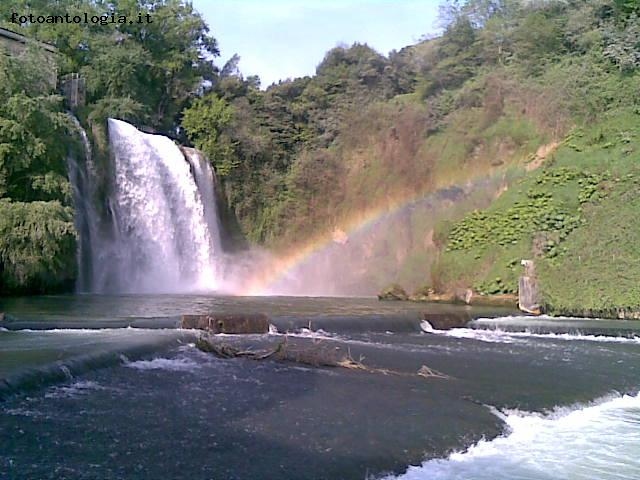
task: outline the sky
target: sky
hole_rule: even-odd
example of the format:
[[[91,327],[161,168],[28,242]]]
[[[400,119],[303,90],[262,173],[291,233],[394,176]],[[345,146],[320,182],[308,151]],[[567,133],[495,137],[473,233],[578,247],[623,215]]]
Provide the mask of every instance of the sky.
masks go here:
[[[216,62],[220,68],[236,52],[240,57],[239,69],[244,76],[259,75],[263,88],[281,79],[293,78],[313,74],[327,51],[338,45],[350,45],[355,42],[366,43],[384,55],[416,42],[426,34],[435,33],[439,0],[193,0],[194,8],[203,15],[219,45],[221,56]]]

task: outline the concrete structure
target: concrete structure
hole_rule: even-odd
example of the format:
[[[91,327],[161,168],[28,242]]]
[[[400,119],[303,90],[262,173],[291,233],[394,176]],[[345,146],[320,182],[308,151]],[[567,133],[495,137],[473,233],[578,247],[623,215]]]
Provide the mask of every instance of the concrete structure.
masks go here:
[[[30,45],[34,45],[40,48],[44,55],[46,63],[43,67],[48,69],[51,73],[51,78],[50,83],[53,88],[57,85],[57,76],[56,59],[57,49],[52,45],[45,43],[36,41],[20,34],[4,28],[0,28],[0,53],[4,53],[13,56],[20,56],[28,49]]]
[[[525,274],[519,278],[519,300],[518,304],[520,309],[525,312],[538,315],[541,313],[539,291],[535,271],[535,263],[531,260],[522,260],[521,264],[525,269]]]
[[[30,42],[33,42],[49,53],[52,59],[57,52],[57,48],[52,45],[46,43],[34,41],[20,34],[4,28],[0,28],[0,45],[4,46],[8,53],[12,55],[18,55],[24,52]]]

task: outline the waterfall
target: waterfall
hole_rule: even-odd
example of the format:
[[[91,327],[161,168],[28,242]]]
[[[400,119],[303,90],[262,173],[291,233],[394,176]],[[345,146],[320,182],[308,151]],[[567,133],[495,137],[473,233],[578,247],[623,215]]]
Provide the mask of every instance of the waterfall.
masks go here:
[[[216,182],[215,181],[214,173],[207,158],[199,150],[184,147],[182,150],[190,166],[203,202],[205,217],[210,234],[212,243],[212,247],[215,252],[222,252],[220,231],[221,231],[216,195],[214,188]]]
[[[209,291],[219,290],[222,256],[213,172],[207,160],[197,150],[185,149],[185,154],[170,138],[144,133],[124,121],[109,119],[108,124],[111,161],[106,181],[103,177],[102,189],[97,187],[97,175],[87,175],[88,169],[82,169],[70,161],[70,179],[73,185],[80,236],[79,259],[79,290],[101,293],[159,293]],[[97,191],[108,192],[101,195],[92,195]]]
[[[70,152],[67,157],[67,163],[72,192],[75,211],[75,226],[79,237],[78,241],[77,260],[78,269],[77,290],[81,292],[87,292],[91,290],[92,279],[91,246],[95,244],[98,236],[96,230],[97,224],[95,220],[98,216],[95,206],[96,169],[93,160],[91,145],[85,131],[76,117],[70,111],[68,114],[80,136],[83,148],[83,156],[81,160],[77,158],[75,152]]]

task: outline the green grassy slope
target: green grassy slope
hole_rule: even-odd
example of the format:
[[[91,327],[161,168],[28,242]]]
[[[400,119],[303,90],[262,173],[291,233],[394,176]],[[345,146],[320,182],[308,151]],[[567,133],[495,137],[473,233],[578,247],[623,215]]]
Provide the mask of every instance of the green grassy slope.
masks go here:
[[[445,250],[436,268],[435,283],[444,288],[459,286],[471,287],[482,293],[512,293],[517,291],[517,278],[521,274],[520,259],[531,258],[536,260],[545,305],[548,311],[556,313],[578,312],[583,310],[604,311],[616,308],[637,308],[640,304],[640,257],[636,248],[640,227],[638,194],[640,187],[640,115],[633,109],[610,111],[588,128],[576,128],[567,138],[543,167],[524,176],[486,210],[473,212],[450,228]]]

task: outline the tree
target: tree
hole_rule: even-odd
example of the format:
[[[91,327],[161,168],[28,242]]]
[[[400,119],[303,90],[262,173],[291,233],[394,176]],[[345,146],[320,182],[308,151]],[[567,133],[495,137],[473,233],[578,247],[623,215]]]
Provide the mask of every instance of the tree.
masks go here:
[[[44,200],[56,200],[68,202],[70,189],[66,176],[66,157],[70,146],[59,140],[66,137],[73,128],[68,118],[62,111],[62,98],[52,93],[52,86],[50,82],[50,73],[43,69],[42,53],[36,49],[29,49],[19,57],[0,56],[0,91],[3,101],[0,105],[0,197],[5,196],[21,201]]]
[[[117,100],[124,99],[138,103],[138,121],[144,122],[158,130],[173,134],[179,124],[180,113],[202,89],[203,84],[215,82],[218,73],[213,61],[219,54],[217,43],[201,15],[194,10],[191,3],[183,0],[62,0],[54,2],[43,0],[11,0],[11,10],[23,14],[46,15],[117,15],[133,19],[149,14],[152,22],[92,24],[44,24],[6,25],[33,38],[52,43],[59,49],[59,73],[81,72],[85,75],[88,87],[88,111],[98,107],[102,113],[91,118],[118,113],[104,108],[117,105]]]
[[[188,136],[197,148],[203,151],[214,165],[217,173],[221,176],[227,176],[238,166],[238,162],[234,155],[232,143],[225,131],[231,122],[233,114],[232,110],[223,99],[218,98],[213,92],[194,102],[183,114],[182,125]]]
[[[71,204],[71,190],[66,171],[66,157],[74,147],[73,127],[67,115],[62,112],[62,98],[52,93],[51,74],[47,68],[48,64],[38,49],[34,48],[17,57],[0,56],[0,96],[4,99],[0,105],[0,294],[10,292],[42,292],[70,284],[75,276],[75,234]]]
[[[71,287],[76,271],[76,234],[73,223],[73,210],[69,207],[64,207],[58,202],[15,202],[0,198],[0,293],[44,293]]]
[[[612,25],[608,25],[604,32],[606,48],[604,50],[604,56],[609,59],[619,67],[621,71],[628,72],[640,68],[640,17],[633,12],[622,26]]]

